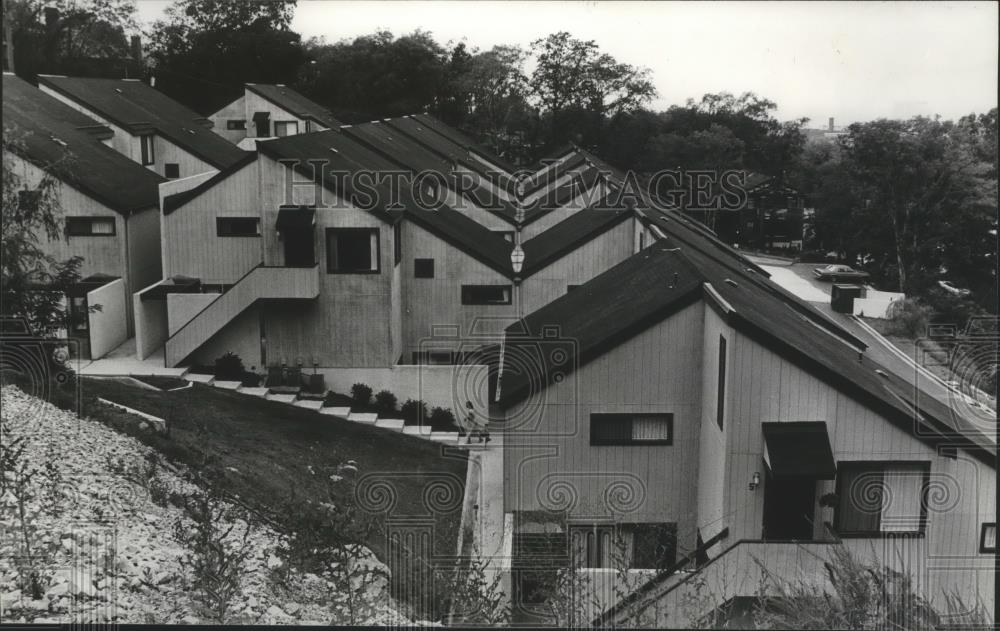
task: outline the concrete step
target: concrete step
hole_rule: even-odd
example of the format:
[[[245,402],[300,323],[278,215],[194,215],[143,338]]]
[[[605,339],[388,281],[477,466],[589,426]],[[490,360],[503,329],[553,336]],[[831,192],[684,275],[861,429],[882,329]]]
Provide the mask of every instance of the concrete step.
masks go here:
[[[291,394],[282,394],[268,393],[265,398],[268,400],[291,404],[295,402],[297,398],[297,395]]]
[[[232,381],[216,380],[210,383],[212,386],[217,388],[229,390],[237,390],[242,387],[242,382],[238,381]]]
[[[430,435],[430,439],[437,442],[453,444],[457,443],[459,439],[458,432],[449,432],[433,431]]]
[[[405,422],[403,419],[378,419],[375,423],[376,427],[398,431],[403,431]],[[376,414],[371,416],[377,416]]]
[[[184,377],[186,380],[197,383],[207,384],[211,384],[215,379],[214,375],[197,373],[187,373]]]
[[[298,399],[294,404],[295,406],[319,411],[323,405],[323,400]]]
[[[333,406],[331,407],[322,407],[319,411],[323,414],[336,416],[344,418],[347,418],[350,413],[350,407],[339,407]]]
[[[346,417],[348,420],[370,425],[372,424],[376,424],[378,417],[376,413],[362,413],[350,412]]]
[[[432,431],[432,427],[425,425],[404,425],[402,430],[404,434],[413,435],[424,437],[429,437]]]
[[[269,392],[269,389],[265,387],[240,387],[237,391],[244,394],[261,397],[266,397]]]

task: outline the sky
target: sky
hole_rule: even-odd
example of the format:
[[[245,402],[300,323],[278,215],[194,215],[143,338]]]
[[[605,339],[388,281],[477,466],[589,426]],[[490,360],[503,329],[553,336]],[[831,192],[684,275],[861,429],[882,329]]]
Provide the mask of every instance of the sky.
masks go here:
[[[998,3],[989,2],[869,2],[603,2],[564,1],[502,2],[455,0],[443,1],[299,0],[292,26],[303,38],[324,37],[329,43],[385,29],[400,34],[426,29],[441,43],[465,41],[468,46],[487,49],[497,44],[519,44],[527,48],[533,40],[563,29],[580,39],[591,39],[621,62],[650,68],[659,95],[649,106],[662,110],[710,92],[753,92],[777,102],[779,119],[811,118],[810,127],[826,126],[828,117],[834,117],[837,126],[879,118],[905,118],[918,115],[952,118],[997,107],[998,82]],[[140,21],[147,24],[161,16],[169,1],[137,0]]]

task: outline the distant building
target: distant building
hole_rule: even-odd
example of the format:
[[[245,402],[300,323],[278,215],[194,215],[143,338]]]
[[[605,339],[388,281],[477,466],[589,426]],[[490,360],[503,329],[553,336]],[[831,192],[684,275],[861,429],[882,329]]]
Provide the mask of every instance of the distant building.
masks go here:
[[[209,116],[217,133],[236,145],[246,138],[263,139],[327,130],[341,125],[326,108],[283,84],[268,84],[246,83],[243,95]]]

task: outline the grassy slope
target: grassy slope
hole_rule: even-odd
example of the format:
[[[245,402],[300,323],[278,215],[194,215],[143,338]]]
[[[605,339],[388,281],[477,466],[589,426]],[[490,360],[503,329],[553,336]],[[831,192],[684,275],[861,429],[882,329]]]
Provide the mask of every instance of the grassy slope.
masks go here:
[[[432,550],[417,555],[454,556],[459,531],[466,462],[464,455],[443,455],[441,446],[419,439],[322,415],[312,411],[196,384],[192,388],[171,392],[158,392],[113,381],[83,378],[83,412],[135,436],[165,454],[169,459],[198,467],[208,454],[225,473],[224,487],[247,503],[271,513],[279,513],[294,488],[294,497],[325,501],[324,481],[340,462],[355,460],[362,476],[376,475],[390,486],[397,500],[388,521],[413,520],[432,526]],[[170,438],[139,430],[95,401],[98,396],[168,420]],[[430,510],[424,495],[441,481],[458,487],[458,496]],[[392,567],[394,555],[388,553],[384,533],[368,544]]]

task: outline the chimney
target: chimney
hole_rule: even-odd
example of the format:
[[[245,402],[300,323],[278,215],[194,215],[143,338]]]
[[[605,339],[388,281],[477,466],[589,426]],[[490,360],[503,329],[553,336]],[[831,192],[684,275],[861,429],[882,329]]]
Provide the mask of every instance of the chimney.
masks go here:
[[[143,57],[141,39],[137,34],[130,37],[130,54],[132,58],[137,64],[142,65]]]
[[[828,131],[833,132],[834,130],[834,117],[829,117],[828,122]]]

